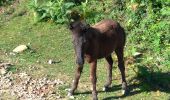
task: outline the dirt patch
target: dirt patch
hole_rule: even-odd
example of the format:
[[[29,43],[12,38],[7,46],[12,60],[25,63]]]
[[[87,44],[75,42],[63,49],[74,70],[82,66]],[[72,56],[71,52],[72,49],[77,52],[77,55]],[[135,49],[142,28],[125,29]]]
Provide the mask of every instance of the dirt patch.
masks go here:
[[[58,88],[65,84],[64,82],[59,79],[50,80],[45,77],[37,79],[36,79],[32,77],[26,73],[24,72],[15,74],[11,72],[7,72],[6,74],[0,75],[0,99],[2,99],[1,96],[2,98],[4,93],[5,95],[5,93],[15,97],[19,100],[50,100],[63,99],[63,98],[60,94],[58,90],[59,90]]]

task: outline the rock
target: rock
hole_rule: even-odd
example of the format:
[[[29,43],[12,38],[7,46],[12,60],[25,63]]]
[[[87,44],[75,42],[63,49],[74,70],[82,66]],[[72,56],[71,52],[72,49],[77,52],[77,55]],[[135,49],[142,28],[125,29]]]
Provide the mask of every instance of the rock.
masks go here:
[[[12,65],[11,63],[0,63],[0,69],[2,67],[6,68]]]
[[[133,55],[134,57],[138,57],[142,55],[143,54],[139,52],[135,52]]]
[[[55,97],[58,99],[62,98],[61,97],[60,95]]]
[[[9,55],[11,55],[15,56],[16,54],[14,52],[10,52]]]
[[[51,58],[48,62],[48,64],[50,64],[54,63],[54,62]]]
[[[36,62],[37,63],[41,63],[38,59]]]
[[[18,53],[20,53],[26,50],[27,49],[29,48],[25,45],[20,45],[16,47],[13,51],[13,52]]]
[[[2,74],[2,75],[7,73],[7,68],[11,66],[13,64],[9,63],[0,63],[0,74]]]
[[[58,84],[57,85],[61,84],[61,85],[65,83],[59,79],[58,80],[54,80],[54,84]]]
[[[2,75],[6,74],[7,71],[6,70],[3,66],[1,69],[0,67],[0,74]]]

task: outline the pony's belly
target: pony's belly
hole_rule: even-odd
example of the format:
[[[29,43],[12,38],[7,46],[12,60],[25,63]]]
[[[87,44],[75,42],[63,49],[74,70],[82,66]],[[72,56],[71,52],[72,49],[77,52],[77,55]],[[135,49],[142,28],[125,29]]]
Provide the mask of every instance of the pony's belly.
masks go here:
[[[85,60],[89,63],[90,63],[98,59],[101,59],[107,56],[104,55],[97,55],[99,56],[95,55],[96,56],[92,55],[85,54]]]
[[[98,59],[106,57],[112,54],[113,51],[114,51],[115,48],[117,46],[113,43],[113,45],[112,45],[108,43],[108,44],[106,44],[100,47],[99,51],[98,51],[97,57]],[[109,45],[108,44],[109,44]]]
[[[106,51],[99,54],[98,53],[97,59],[99,59],[107,57],[112,54],[113,50],[109,51],[108,52]]]
[[[93,55],[89,54],[85,54],[85,58],[88,63],[89,63],[97,59],[101,59],[106,57],[110,55],[111,55],[114,50],[115,49],[109,49],[111,50],[106,50],[98,52],[99,53],[94,53]]]
[[[112,54],[112,53],[114,50],[116,46],[116,42],[114,41],[108,41],[103,43],[99,42],[96,42],[100,44],[101,45],[94,45],[90,47],[92,48],[88,49],[87,50],[85,53],[85,57],[87,61],[87,62],[91,62],[97,59],[99,59],[107,57]],[[110,38],[109,40],[111,40]]]

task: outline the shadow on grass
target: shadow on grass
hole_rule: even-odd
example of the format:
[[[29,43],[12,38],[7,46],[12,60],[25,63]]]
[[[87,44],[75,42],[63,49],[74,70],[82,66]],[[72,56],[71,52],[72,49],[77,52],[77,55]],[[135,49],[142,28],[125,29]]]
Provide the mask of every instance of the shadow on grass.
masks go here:
[[[128,92],[126,96],[113,96],[104,98],[103,100],[107,100],[118,99],[125,98],[129,96],[131,96],[144,92],[154,92],[158,91],[168,93],[170,93],[170,72],[168,72],[164,73],[159,71],[160,72],[152,72],[148,71],[148,68],[147,67],[143,67],[139,66],[138,76],[137,74],[135,77],[131,78],[132,79],[128,81]],[[119,85],[117,85],[110,88],[107,92],[112,92],[116,91],[121,90],[121,84]],[[91,91],[89,91],[85,92],[75,93],[75,95],[84,94],[91,94]],[[105,91],[98,91],[98,93],[102,93]]]
[[[108,89],[107,92],[112,92],[117,91],[121,89],[121,85],[116,85],[110,88],[109,87],[109,91]],[[84,92],[79,92],[74,94],[74,95],[87,94],[91,94],[93,92],[91,91],[88,91]],[[99,93],[102,93],[106,91],[96,91]]]
[[[123,98],[130,96],[131,96],[144,92],[154,92],[158,91],[168,93],[170,93],[170,72],[166,72],[166,73],[160,71],[158,72],[152,72],[148,71],[148,68],[146,67],[139,66],[138,68],[139,70],[138,75],[137,75],[127,82],[131,84],[128,85],[128,90],[129,90],[128,94],[125,96],[113,96],[104,98],[103,100],[107,100]]]

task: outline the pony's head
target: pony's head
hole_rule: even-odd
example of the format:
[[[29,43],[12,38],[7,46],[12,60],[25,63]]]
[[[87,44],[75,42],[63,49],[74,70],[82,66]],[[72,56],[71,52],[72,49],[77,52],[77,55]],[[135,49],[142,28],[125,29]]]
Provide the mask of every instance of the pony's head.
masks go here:
[[[90,26],[90,25],[83,21],[74,21],[76,22],[71,22],[69,27],[72,33],[73,42],[75,51],[77,58],[76,63],[80,65],[83,65],[84,63],[84,53],[86,48],[87,42],[86,34]]]

